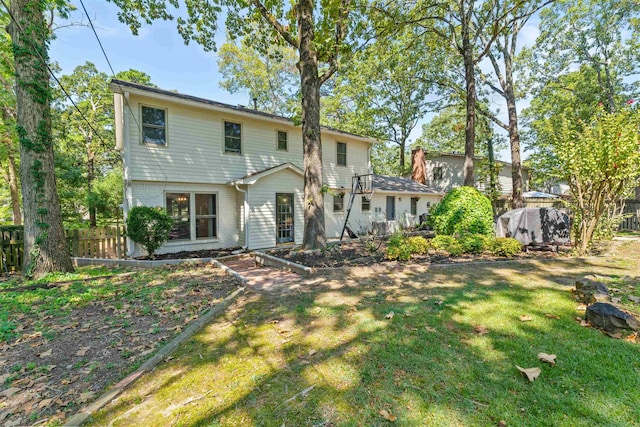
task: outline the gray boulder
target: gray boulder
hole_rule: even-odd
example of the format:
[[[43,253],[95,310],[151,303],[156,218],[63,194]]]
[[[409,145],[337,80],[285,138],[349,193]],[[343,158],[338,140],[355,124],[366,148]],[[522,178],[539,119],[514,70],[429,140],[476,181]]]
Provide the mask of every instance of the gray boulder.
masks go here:
[[[608,303],[597,302],[587,307],[586,313],[586,319],[594,326],[601,328],[610,333],[617,333],[628,329],[636,331],[640,328],[640,322],[633,316]]]
[[[586,277],[576,281],[574,292],[576,295],[578,301],[586,304],[590,304],[598,302],[610,302],[610,295],[605,284],[597,282]]]

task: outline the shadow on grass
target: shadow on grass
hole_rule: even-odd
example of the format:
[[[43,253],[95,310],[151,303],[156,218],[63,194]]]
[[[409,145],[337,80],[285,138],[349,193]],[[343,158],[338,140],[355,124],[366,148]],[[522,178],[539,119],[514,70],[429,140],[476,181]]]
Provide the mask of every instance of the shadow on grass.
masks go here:
[[[277,296],[251,293],[179,350],[174,359],[137,384],[131,391],[96,415],[96,424],[131,425],[262,425],[267,426],[374,425],[391,424],[378,412],[384,409],[398,418],[394,425],[496,425],[502,419],[509,425],[634,425],[640,418],[640,347],[580,326],[574,319],[578,312],[566,285],[588,273],[625,274],[624,268],[586,261],[566,260],[555,263],[490,264],[426,270],[408,267],[385,276],[364,271],[341,278],[338,274],[313,279],[293,294]],[[529,384],[514,367],[541,367],[539,380]],[[546,366],[536,359],[539,351],[558,355],[558,366]],[[532,316],[532,321],[520,322],[520,315]]]

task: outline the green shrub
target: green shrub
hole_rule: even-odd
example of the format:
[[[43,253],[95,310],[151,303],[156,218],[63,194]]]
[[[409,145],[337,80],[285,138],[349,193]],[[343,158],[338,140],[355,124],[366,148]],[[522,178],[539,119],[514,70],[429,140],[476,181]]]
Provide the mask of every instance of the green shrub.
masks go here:
[[[488,235],[493,234],[493,213],[491,203],[489,199],[474,188],[465,186],[452,189],[432,211],[429,220],[431,226],[437,234],[444,234],[449,235],[469,233]]]
[[[410,259],[412,254],[410,245],[407,238],[401,233],[394,233],[389,239],[387,246],[386,253],[386,259],[393,260],[406,261]]]
[[[149,257],[153,257],[155,252],[163,243],[167,241],[173,224],[173,219],[164,209],[157,207],[151,207],[141,206],[132,208],[129,212],[127,218],[127,234],[133,241],[142,245],[148,253]]]
[[[430,245],[428,240],[421,236],[408,237],[407,242],[410,247],[411,254],[427,254],[429,250]]]
[[[451,256],[459,256],[464,254],[465,252],[464,247],[457,241],[455,241],[445,249]]]
[[[455,238],[449,235],[436,235],[431,241],[430,243],[433,248],[439,250],[447,250],[448,247],[455,244]]]
[[[463,249],[464,253],[475,254],[480,254],[486,250],[490,249],[492,244],[492,240],[490,237],[480,234],[464,234],[459,238],[459,242]]]
[[[496,238],[493,242],[491,250],[493,255],[498,256],[512,257],[516,255],[522,251],[522,244],[517,240],[513,238]]]

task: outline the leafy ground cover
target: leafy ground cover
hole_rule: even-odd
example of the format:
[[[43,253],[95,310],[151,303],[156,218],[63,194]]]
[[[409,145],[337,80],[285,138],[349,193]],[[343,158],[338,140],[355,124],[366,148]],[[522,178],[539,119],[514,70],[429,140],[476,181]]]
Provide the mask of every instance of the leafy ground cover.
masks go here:
[[[111,384],[118,381],[135,369],[155,351],[210,307],[216,304],[236,288],[235,283],[220,270],[204,265],[177,266],[113,275],[122,271],[99,267],[83,268],[70,275],[49,276],[37,282],[29,282],[12,279],[0,284],[0,425],[59,424],[82,404],[95,398]]]
[[[379,425],[480,426],[495,425],[522,426],[623,426],[640,425],[640,344],[612,338],[595,329],[582,326],[576,317],[584,315],[570,292],[575,279],[594,273],[608,276],[625,295],[627,307],[638,313],[640,305],[629,300],[628,295],[640,295],[640,242],[618,242],[610,256],[585,259],[522,260],[510,263],[460,264],[427,268],[415,265],[400,266],[386,273],[374,268],[352,269],[347,277],[339,273],[304,279],[294,291],[271,294],[248,292],[224,314],[181,348],[173,359],[139,381],[134,387],[93,417],[93,425],[198,426],[370,426]],[[516,367],[540,369],[538,377],[531,383]],[[555,366],[538,359],[539,352],[555,356]]]

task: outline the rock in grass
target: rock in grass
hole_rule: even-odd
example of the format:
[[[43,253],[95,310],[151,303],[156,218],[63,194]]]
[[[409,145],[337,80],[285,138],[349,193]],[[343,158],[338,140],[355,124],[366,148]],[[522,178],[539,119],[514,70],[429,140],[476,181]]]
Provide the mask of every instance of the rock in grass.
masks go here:
[[[597,302],[589,306],[586,311],[586,319],[593,325],[611,333],[617,333],[623,331],[621,330],[630,329],[636,331],[640,328],[640,322],[633,316],[608,303]]]
[[[575,293],[579,302],[587,304],[598,302],[610,302],[610,295],[607,288],[603,283],[594,281],[586,277],[575,282]]]

